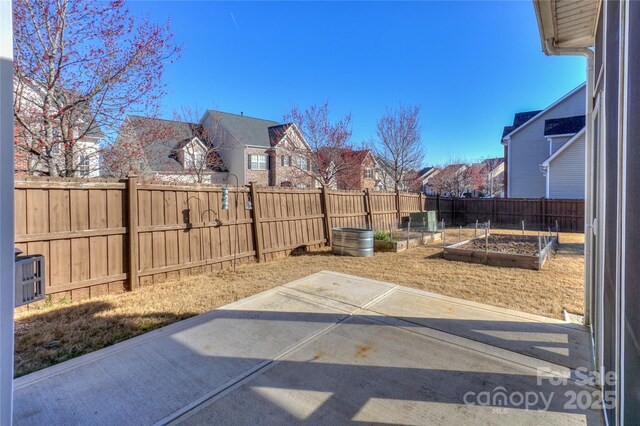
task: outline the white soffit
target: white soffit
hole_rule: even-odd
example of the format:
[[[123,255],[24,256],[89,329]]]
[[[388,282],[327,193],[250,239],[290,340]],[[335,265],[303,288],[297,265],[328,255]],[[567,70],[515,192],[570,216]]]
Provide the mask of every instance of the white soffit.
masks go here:
[[[600,0],[533,0],[544,49],[545,40],[551,40],[555,48],[583,48],[593,46],[595,42],[595,36],[598,14],[600,6]]]

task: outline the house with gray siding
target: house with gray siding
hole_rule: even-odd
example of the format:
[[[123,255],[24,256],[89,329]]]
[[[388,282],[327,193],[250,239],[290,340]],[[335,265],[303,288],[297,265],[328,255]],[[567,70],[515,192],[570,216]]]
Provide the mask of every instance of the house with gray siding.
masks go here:
[[[229,176],[233,175],[232,184],[246,185],[252,182],[262,186],[281,186],[312,187],[315,180],[309,165],[311,149],[303,136],[294,123],[285,123],[219,111],[207,110],[198,123],[178,120],[164,120],[152,117],[128,116],[120,131],[116,145],[118,159],[126,159],[115,164],[111,173],[116,176],[135,174],[144,178],[174,182],[191,182],[221,184],[227,182]]]
[[[505,196],[512,198],[539,198],[543,197],[556,198],[548,189],[559,186],[564,188],[557,193],[566,194],[560,198],[583,198],[585,189],[569,194],[569,190],[577,188],[579,182],[584,182],[584,165],[577,167],[580,162],[584,163],[584,147],[580,153],[580,144],[564,150],[558,158],[549,158],[571,140],[573,145],[577,140],[572,140],[584,126],[585,104],[585,84],[582,84],[543,110],[516,113],[513,124],[504,128],[501,142],[505,148]],[[554,181],[553,169],[549,174],[549,164],[545,171],[543,164],[549,160],[552,167],[562,161],[567,162],[569,155],[581,155],[570,162],[573,167],[570,183]],[[560,178],[560,174],[556,173],[556,177]]]
[[[545,131],[549,144],[550,156],[539,166],[546,179],[546,198],[571,199],[583,199],[585,192],[585,116],[579,116],[565,119],[556,119],[552,121],[563,126],[551,132],[558,132],[558,137]]]

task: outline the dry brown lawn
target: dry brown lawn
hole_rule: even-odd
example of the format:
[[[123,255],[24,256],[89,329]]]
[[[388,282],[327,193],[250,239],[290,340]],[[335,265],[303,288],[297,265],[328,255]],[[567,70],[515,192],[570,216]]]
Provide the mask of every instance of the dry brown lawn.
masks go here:
[[[235,291],[238,299],[269,289],[322,270],[330,270],[385,281],[455,297],[561,319],[563,308],[572,313],[583,314],[583,234],[560,234],[561,245],[558,254],[547,263],[542,271],[495,267],[447,261],[440,257],[441,245],[421,246],[402,253],[378,253],[372,258],[333,257],[328,249],[261,264],[254,263],[239,265],[236,273],[229,271],[183,278],[179,281],[161,283],[123,294],[105,296],[79,302],[40,303],[28,310],[16,314],[16,376],[20,376],[113,344],[143,333],[216,308],[233,301]]]

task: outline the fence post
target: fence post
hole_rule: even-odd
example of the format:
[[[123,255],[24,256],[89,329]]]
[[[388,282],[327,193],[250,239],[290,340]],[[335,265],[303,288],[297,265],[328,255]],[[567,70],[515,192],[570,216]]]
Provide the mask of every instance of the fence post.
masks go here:
[[[496,198],[492,198],[492,218],[491,220],[495,223],[497,223],[497,219]]]
[[[262,235],[260,229],[259,204],[255,182],[250,182],[250,191],[252,202],[252,210],[253,216],[252,220],[256,257],[258,262],[262,262],[262,247],[263,249]]]
[[[542,228],[543,230],[546,225],[546,201],[545,197],[542,197],[541,200],[541,215]]]
[[[400,190],[398,189],[396,189],[396,200],[397,218],[398,224],[401,224],[401,215],[400,194]]]
[[[421,191],[419,194],[419,199],[420,207],[419,205],[420,211],[421,212],[425,211],[424,210],[424,195]]]
[[[328,245],[331,246],[332,244],[332,239],[330,211],[329,196],[326,185],[322,185],[322,201],[323,199],[322,206],[323,204],[324,221],[326,232],[326,240]]]
[[[137,182],[137,176],[133,175],[128,177],[127,185],[128,199],[128,243],[129,265],[128,275],[129,277],[129,286],[128,290],[134,290],[139,287],[138,270],[138,236],[138,205]]]
[[[373,220],[372,205],[371,200],[370,189],[366,187],[365,192],[365,202],[369,224],[370,229],[373,230]]]
[[[437,216],[437,220],[443,220],[441,212],[441,205],[440,194],[439,192],[436,196],[436,204]]]
[[[455,226],[457,224],[456,217],[456,196],[452,196],[451,198],[452,202],[452,224]]]

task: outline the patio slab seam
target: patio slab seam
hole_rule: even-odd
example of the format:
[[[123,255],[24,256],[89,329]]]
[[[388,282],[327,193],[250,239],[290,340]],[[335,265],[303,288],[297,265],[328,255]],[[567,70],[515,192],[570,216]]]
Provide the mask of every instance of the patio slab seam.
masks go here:
[[[448,296],[435,293],[424,290],[401,286],[386,282],[372,279],[357,277],[341,273],[328,270],[324,270],[309,276],[308,278],[321,274],[326,274],[363,282],[373,282],[380,285],[391,286],[396,286],[402,292],[418,294],[425,297],[448,302],[459,305],[471,307],[483,310],[487,312],[498,313],[504,315],[508,315],[517,318],[522,318],[548,324],[552,323],[557,326],[570,328],[576,330],[588,333],[584,326],[558,319],[500,307]],[[293,282],[286,285],[293,284]]]
[[[199,407],[204,407],[208,403],[222,397],[245,383],[250,381],[255,377],[264,373],[276,365],[281,359],[303,347],[305,345],[321,336],[330,332],[331,330],[350,318],[358,315],[365,307],[382,299],[397,289],[398,285],[390,288],[384,293],[374,298],[352,313],[347,313],[343,317],[292,347],[273,357],[273,359],[264,362],[250,370],[242,377],[233,380],[233,382],[222,386],[197,399],[175,412],[167,416],[154,424],[154,426],[177,424],[180,420],[191,416],[199,411]],[[318,295],[296,289],[288,289],[307,295],[319,296]]]

